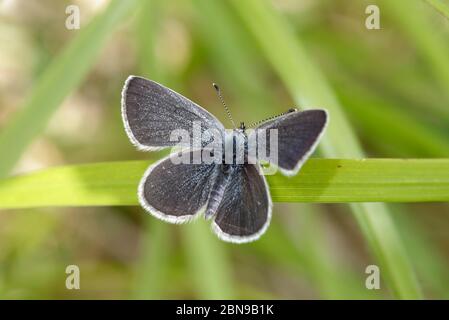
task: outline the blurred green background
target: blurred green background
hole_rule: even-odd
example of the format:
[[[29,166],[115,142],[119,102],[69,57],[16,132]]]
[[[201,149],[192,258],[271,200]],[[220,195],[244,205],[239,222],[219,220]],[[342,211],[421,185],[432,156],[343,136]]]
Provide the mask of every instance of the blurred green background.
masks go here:
[[[227,125],[226,115],[211,85],[219,82],[235,121],[253,122],[296,106],[302,108],[317,106],[330,108],[332,126],[317,156],[331,157],[424,158],[449,157],[449,19],[428,4],[434,1],[294,0],[249,1],[183,0],[106,1],[4,0],[0,2],[0,159],[0,176],[23,173],[51,166],[106,161],[160,158],[165,152],[142,153],[135,150],[124,133],[120,112],[120,91],[129,74],[144,76],[169,86],[208,109]],[[312,205],[275,203],[272,225],[260,240],[246,245],[227,244],[218,240],[202,219],[190,225],[169,225],[146,214],[138,207],[59,208],[0,211],[0,298],[125,299],[243,298],[278,299],[358,299],[431,298],[444,299],[449,297],[449,208],[447,204],[397,204],[385,206]],[[381,290],[366,290],[365,283],[367,265],[379,265],[381,270]],[[79,5],[81,15],[81,30],[67,30],[65,8],[71,4]],[[74,263],[81,270],[81,290],[67,290],[65,268]],[[375,3],[380,9],[380,31],[365,28],[366,7]]]

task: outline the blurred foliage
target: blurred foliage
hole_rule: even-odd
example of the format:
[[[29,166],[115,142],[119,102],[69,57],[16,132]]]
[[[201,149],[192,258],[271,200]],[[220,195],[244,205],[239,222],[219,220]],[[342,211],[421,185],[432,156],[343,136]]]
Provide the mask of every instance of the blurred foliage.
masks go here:
[[[311,107],[309,101],[323,101],[338,117],[321,151],[324,156],[359,157],[361,152],[347,153],[356,133],[366,154],[372,157],[449,157],[449,21],[443,16],[445,0],[438,11],[428,5],[436,1],[263,0],[268,9],[266,24],[251,25],[256,1],[159,0],[131,1],[37,1],[0,1],[0,175],[5,176],[14,164],[13,174],[56,165],[103,161],[160,158],[164,153],[138,153],[129,142],[123,130],[120,114],[120,93],[123,82],[129,74],[138,74],[162,82],[203,105],[226,123],[225,114],[211,87],[212,82],[220,83],[235,118],[252,122],[299,104],[300,108]],[[33,209],[0,211],[0,298],[11,298],[371,298],[375,299],[419,296],[414,288],[413,272],[405,265],[388,265],[387,270],[404,270],[406,274],[384,275],[381,264],[381,291],[365,289],[366,265],[383,263],[379,257],[387,247],[369,250],[370,232],[356,223],[347,205],[275,204],[272,226],[258,242],[239,246],[220,242],[208,229],[204,220],[188,226],[167,225],[147,215],[138,207]],[[393,242],[402,244],[416,274],[416,279],[426,298],[448,298],[449,210],[447,204],[396,204],[388,210],[400,234]],[[65,286],[65,266],[77,264],[81,270],[81,291],[67,290]],[[73,3],[80,5],[81,30],[65,29],[65,6]],[[367,30],[365,9],[368,4],[378,4],[381,15],[381,30]],[[288,35],[268,24],[276,18],[288,29]],[[292,55],[300,44],[301,55]],[[375,216],[378,205],[369,208]]]

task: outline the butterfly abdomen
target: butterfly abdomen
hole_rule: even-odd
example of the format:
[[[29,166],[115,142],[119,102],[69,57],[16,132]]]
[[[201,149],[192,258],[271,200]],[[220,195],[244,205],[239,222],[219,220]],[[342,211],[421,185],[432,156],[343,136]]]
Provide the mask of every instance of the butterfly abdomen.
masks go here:
[[[221,171],[218,175],[214,184],[211,189],[209,199],[206,210],[205,215],[206,220],[215,214],[223,198],[224,193],[229,182],[231,167],[232,166],[224,164],[222,167]]]

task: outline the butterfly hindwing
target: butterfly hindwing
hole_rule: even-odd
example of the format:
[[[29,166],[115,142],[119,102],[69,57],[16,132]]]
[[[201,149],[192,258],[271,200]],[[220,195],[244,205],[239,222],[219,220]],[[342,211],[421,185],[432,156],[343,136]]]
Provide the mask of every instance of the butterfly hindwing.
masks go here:
[[[260,168],[250,164],[245,164],[234,167],[220,204],[216,212],[213,227],[214,232],[222,239],[229,242],[240,243],[248,242],[256,240],[266,231],[271,219],[272,204],[267,183],[264,176],[259,174]]]
[[[212,184],[219,169],[219,165],[213,164],[175,164],[172,158],[179,155],[173,154],[150,166],[147,170],[140,183],[138,193],[139,201],[146,210],[158,218],[171,223],[182,223],[190,221],[200,212],[207,202]],[[202,152],[200,151],[189,152],[190,159],[192,159],[194,152]]]

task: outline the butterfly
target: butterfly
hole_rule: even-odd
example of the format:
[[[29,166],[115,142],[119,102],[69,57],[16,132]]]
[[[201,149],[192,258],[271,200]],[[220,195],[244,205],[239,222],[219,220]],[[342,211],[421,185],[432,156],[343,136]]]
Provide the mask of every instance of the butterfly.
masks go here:
[[[259,238],[268,228],[272,214],[272,202],[268,185],[259,161],[250,161],[246,155],[243,162],[236,163],[236,156],[231,157],[231,162],[225,161],[224,156],[219,155],[217,162],[192,162],[185,163],[177,161],[180,153],[174,152],[151,165],[146,171],[138,186],[138,199],[143,208],[155,217],[170,223],[186,223],[203,214],[206,218],[212,220],[212,228],[219,238],[227,242],[240,243],[250,242]],[[181,152],[188,160],[199,159],[211,146],[221,148],[228,140],[229,132],[218,119],[206,110],[180,94],[156,82],[137,76],[131,76],[126,80],[122,93],[121,111],[125,129],[130,140],[139,150],[150,151],[179,146],[179,140],[173,139],[172,135],[174,131],[181,130],[190,138],[189,147]],[[314,150],[327,125],[328,115],[325,109],[311,109],[304,111],[292,110],[262,122],[249,134],[243,122],[237,129],[218,88],[214,85],[234,127],[230,135],[242,137],[246,148],[251,138],[259,132],[276,132],[277,166],[282,174],[293,175],[297,173],[304,162]],[[214,144],[214,139],[199,140],[195,136],[199,133],[205,133],[211,129],[224,139]],[[231,151],[236,152],[235,141],[231,141]]]

